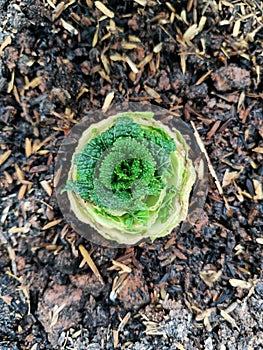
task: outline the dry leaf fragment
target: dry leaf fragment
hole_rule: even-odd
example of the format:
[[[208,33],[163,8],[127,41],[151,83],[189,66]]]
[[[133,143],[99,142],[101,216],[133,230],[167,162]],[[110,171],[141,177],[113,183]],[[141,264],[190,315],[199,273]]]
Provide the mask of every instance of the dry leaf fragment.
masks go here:
[[[56,324],[58,320],[59,314],[63,309],[63,307],[64,309],[66,305],[64,302],[62,305],[58,307],[58,305],[55,305],[52,311],[52,316],[50,326],[50,328],[53,328]]]
[[[136,2],[140,5],[144,7],[146,6],[147,2],[147,0],[135,0],[135,2]]]
[[[110,79],[109,75],[108,75],[103,71],[105,70],[99,70],[98,72],[103,79],[110,83],[111,83],[111,79]]]
[[[173,12],[174,14],[176,12],[175,8],[173,6],[170,2],[167,2],[165,3],[169,10]]]
[[[99,23],[98,25],[97,23],[96,28],[92,42],[92,47],[95,47],[98,41],[98,35],[99,27]]]
[[[106,113],[110,106],[112,101],[114,98],[114,91],[113,91],[109,93],[108,93],[104,101],[102,108],[102,112],[105,113]]]
[[[132,313],[128,312],[121,321],[118,327],[118,331],[123,331],[123,330],[125,326],[128,322],[131,316],[131,314]]]
[[[64,29],[65,29],[69,32],[74,35],[78,35],[78,30],[69,23],[65,21],[65,20],[61,18],[61,20],[60,20]]]
[[[55,9],[55,11],[52,16],[52,21],[54,21],[58,18],[59,18],[62,13],[65,9],[65,2],[63,1],[57,5]]]
[[[104,284],[104,283],[103,279],[98,270],[90,255],[86,249],[83,245],[80,245],[79,248],[80,252],[82,256],[85,261],[102,284]]]
[[[45,180],[41,181],[40,183],[42,187],[49,196],[53,195],[52,194],[52,190],[53,192],[51,185]]]
[[[23,184],[20,188],[17,196],[18,200],[22,200],[23,199],[27,189],[27,185]]]
[[[259,244],[263,245],[263,237],[258,237],[260,238],[256,238],[256,242]]]
[[[159,53],[162,49],[163,43],[162,42],[158,44],[153,48],[153,52],[155,53]]]
[[[29,158],[31,156],[32,152],[32,143],[31,139],[27,138],[25,140],[25,152],[26,158]]]
[[[8,84],[7,92],[8,94],[11,93],[12,89],[13,91],[14,85],[15,71],[13,70],[11,74],[11,79],[9,83]]]
[[[237,171],[230,172],[228,168],[224,174],[222,183],[222,187],[225,187],[231,184],[235,180],[239,178],[240,174],[240,172],[235,172]]]
[[[0,156],[0,166],[8,159],[12,152],[13,151],[9,150],[5,152]]]
[[[223,318],[231,324],[232,324],[232,326],[238,329],[239,329],[239,328],[236,323],[236,322],[228,313],[223,310],[221,310],[220,313]]]
[[[241,24],[241,20],[240,19],[235,22],[232,35],[234,36],[232,37],[237,37],[239,33]]]
[[[112,330],[113,334],[113,346],[115,349],[118,345],[119,341],[119,334],[118,330]]]
[[[122,48],[129,50],[131,50],[137,48],[138,48],[138,44],[134,43],[127,42],[123,41],[121,44]]]
[[[222,270],[217,271],[211,270],[207,270],[209,271],[200,271],[200,273],[199,273],[201,278],[210,288],[213,287],[213,283],[217,281],[221,277],[222,273]]]
[[[196,86],[201,84],[212,72],[212,70],[209,70],[208,72],[203,75],[203,76],[198,79],[198,80],[195,84]]]
[[[92,0],[86,0],[86,3],[90,9],[91,8],[93,7],[93,3]]]
[[[181,344],[177,342],[174,343],[177,349],[180,350],[186,350],[184,346]]]
[[[160,99],[161,97],[155,90],[151,88],[146,85],[144,85],[144,88],[147,93],[153,98],[156,99]]]
[[[136,36],[132,35],[129,35],[128,38],[130,42],[135,42],[140,43],[141,41],[141,39]]]
[[[187,29],[183,35],[183,40],[189,45],[191,45],[191,42],[190,41],[199,33],[199,29],[197,25],[198,24],[194,24],[192,25]]]
[[[113,61],[125,61],[125,58],[124,57],[117,53],[112,55],[111,54],[110,59]]]
[[[46,230],[50,228],[59,224],[63,219],[59,219],[52,221],[45,225],[44,226],[42,229],[42,230]]]
[[[254,179],[252,180],[253,182],[255,192],[255,196],[252,198],[255,200],[262,200],[263,198],[263,185],[261,181]]]
[[[0,295],[0,297],[6,304],[11,305],[12,299],[12,297],[7,295]]]
[[[263,154],[263,147],[257,147],[251,150],[254,152],[258,152],[257,153]]]
[[[113,265],[117,267],[123,271],[123,272],[130,273],[132,272],[132,269],[128,266],[118,261],[112,260]]]
[[[203,16],[202,16],[199,22],[198,27],[198,32],[201,32],[203,29],[207,19],[207,17]]]
[[[16,164],[15,163],[15,168],[18,180],[21,182],[24,180],[25,180],[24,174],[20,167]]]
[[[41,142],[40,143],[38,139],[38,143],[36,139],[34,143],[33,142],[32,153],[38,152],[37,151],[42,148],[45,144],[49,142],[52,138],[53,137],[49,136]]]
[[[107,74],[110,75],[110,66],[107,58],[102,52],[101,56],[101,60],[104,68]]]
[[[47,3],[54,9],[56,9],[56,7],[54,3],[50,0],[47,0]]]
[[[231,285],[231,286],[235,287],[239,287],[245,289],[249,289],[251,288],[251,284],[248,282],[243,280],[237,279],[233,279],[235,278],[231,279],[230,278],[229,282]]]
[[[114,12],[113,12],[106,7],[103,3],[99,1],[95,1],[95,5],[97,8],[98,9],[106,16],[110,18],[113,18],[114,16]]]
[[[127,56],[126,55],[125,60],[126,62],[134,73],[137,74],[139,72],[134,62],[132,62],[132,60]]]
[[[2,53],[6,47],[12,43],[12,39],[10,35],[6,37],[1,44],[0,49],[0,57]]]

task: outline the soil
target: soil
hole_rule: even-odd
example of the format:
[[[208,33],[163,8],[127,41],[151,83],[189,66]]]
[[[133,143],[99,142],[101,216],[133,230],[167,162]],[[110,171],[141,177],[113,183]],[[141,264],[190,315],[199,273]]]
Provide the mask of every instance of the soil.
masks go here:
[[[1,183],[0,274],[0,350],[78,349],[179,350],[203,349],[238,350],[263,349],[263,281],[262,277],[263,211],[263,72],[263,9],[261,0],[215,1],[184,0],[167,2],[154,0],[114,1],[73,0],[69,1],[41,0],[0,1],[0,122],[1,128],[0,179]],[[210,165],[209,190],[204,209],[195,225],[187,232],[177,230],[167,237],[135,247],[112,249],[90,243],[76,233],[64,219],[57,203],[54,187],[56,180],[54,165],[59,146],[72,127],[84,118],[90,111],[125,101],[151,103],[168,109],[173,116],[195,126],[207,151]],[[97,269],[94,274],[82,252],[89,254]],[[219,180],[213,177],[213,168]]]

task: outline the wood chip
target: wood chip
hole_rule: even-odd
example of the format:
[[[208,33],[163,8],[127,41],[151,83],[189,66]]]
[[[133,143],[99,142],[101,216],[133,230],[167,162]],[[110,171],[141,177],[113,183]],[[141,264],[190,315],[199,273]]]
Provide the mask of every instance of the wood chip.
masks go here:
[[[97,9],[98,9],[106,16],[110,18],[113,18],[114,16],[114,12],[113,12],[106,7],[103,3],[99,1],[95,1],[95,5]]]
[[[103,279],[98,270],[90,255],[86,249],[83,245],[80,245],[79,248],[81,254],[83,258],[91,269],[95,275],[99,280],[103,285],[104,283]]]
[[[12,152],[13,151],[9,150],[5,152],[0,156],[0,166],[8,159]]]
[[[44,226],[42,229],[42,230],[46,230],[59,224],[63,219],[58,219],[53,221],[52,221],[45,225]]]
[[[104,101],[102,108],[102,112],[105,113],[106,113],[110,106],[114,98],[114,91],[113,91],[109,93],[108,93]]]
[[[239,287],[245,289],[250,289],[251,287],[251,283],[248,282],[243,280],[237,279],[233,279],[235,278],[231,279],[230,278],[229,282],[231,285],[231,286],[235,287]]]

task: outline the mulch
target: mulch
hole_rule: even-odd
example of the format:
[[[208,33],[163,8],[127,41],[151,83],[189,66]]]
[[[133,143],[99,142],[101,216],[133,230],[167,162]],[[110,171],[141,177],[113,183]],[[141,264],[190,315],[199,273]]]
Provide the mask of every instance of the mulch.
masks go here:
[[[263,73],[263,5],[259,0],[210,1],[186,0],[168,2],[154,0],[114,1],[72,0],[66,1],[44,0],[0,0],[0,181],[1,185],[0,256],[0,350],[81,349],[175,350],[208,349],[263,349],[262,301],[263,297],[262,260],[263,228]],[[93,244],[78,235],[65,220],[58,206],[54,189],[56,181],[55,162],[60,144],[74,126],[92,110],[107,109],[114,104],[128,101],[153,104],[168,109],[172,115],[195,127],[207,151],[209,164],[209,189],[204,209],[192,228],[187,233],[177,229],[168,237],[134,247],[114,249]]]

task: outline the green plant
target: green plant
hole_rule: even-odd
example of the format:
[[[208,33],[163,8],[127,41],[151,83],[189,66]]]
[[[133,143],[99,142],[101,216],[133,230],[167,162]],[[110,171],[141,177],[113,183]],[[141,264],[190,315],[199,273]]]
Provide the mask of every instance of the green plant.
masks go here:
[[[100,122],[87,129],[83,134],[74,155],[66,186],[64,191],[68,191],[71,207],[78,219],[91,225],[105,238],[123,244],[134,244],[145,238],[155,239],[169,234],[173,228],[186,218],[189,198],[192,186],[195,181],[195,171],[191,161],[188,157],[188,147],[182,135],[177,130],[173,132],[159,122],[153,119],[153,113],[147,112],[128,112],[111,117]]]

